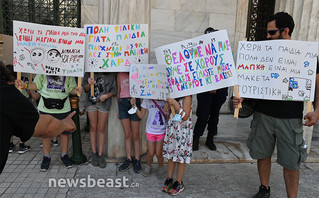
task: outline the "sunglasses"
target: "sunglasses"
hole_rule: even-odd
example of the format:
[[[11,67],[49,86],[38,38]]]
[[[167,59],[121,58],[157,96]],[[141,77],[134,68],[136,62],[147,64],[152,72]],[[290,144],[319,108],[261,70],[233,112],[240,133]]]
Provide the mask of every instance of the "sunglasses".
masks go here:
[[[281,29],[274,30],[270,30],[266,31],[266,33],[272,35],[276,34],[277,31],[281,31],[285,29],[286,28],[279,28]]]

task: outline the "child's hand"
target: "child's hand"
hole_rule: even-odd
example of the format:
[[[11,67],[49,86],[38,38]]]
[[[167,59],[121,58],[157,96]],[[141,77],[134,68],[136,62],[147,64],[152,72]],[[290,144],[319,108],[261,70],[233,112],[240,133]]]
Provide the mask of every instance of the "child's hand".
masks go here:
[[[95,84],[95,80],[94,79],[90,77],[89,79],[88,77],[88,82],[90,85],[94,85]]]
[[[135,98],[131,98],[130,102],[133,107],[136,103],[136,99]]]
[[[172,98],[167,98],[167,101],[169,105],[171,105],[176,106],[174,105],[178,104],[176,100]]]
[[[21,88],[25,87],[25,83],[20,79],[19,80],[15,80],[15,87],[17,88]]]
[[[164,107],[164,111],[169,113],[170,112],[170,108],[168,102],[165,102]]]

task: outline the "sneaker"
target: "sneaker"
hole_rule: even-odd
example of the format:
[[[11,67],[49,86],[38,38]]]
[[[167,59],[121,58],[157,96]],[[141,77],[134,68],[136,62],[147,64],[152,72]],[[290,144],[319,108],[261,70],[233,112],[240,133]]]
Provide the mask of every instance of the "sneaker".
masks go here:
[[[130,159],[126,159],[123,164],[119,167],[119,171],[122,172],[128,170],[131,166],[131,160]]]
[[[22,144],[19,144],[19,149],[18,153],[21,154],[22,154],[30,150],[30,146],[26,146],[23,142]]]
[[[161,168],[159,165],[156,172],[156,174],[158,179],[162,179],[163,178],[166,176],[166,173],[163,165]]]
[[[91,158],[91,164],[96,167],[99,165],[98,158],[98,157],[97,153],[93,153],[92,151]]]
[[[44,156],[41,164],[41,168],[40,171],[42,172],[46,172],[48,169],[50,164],[51,158]]]
[[[67,167],[65,168],[72,168],[72,163],[67,153],[66,155],[60,158],[62,163]]]
[[[173,179],[169,178],[166,178],[166,179],[162,188],[162,191],[166,193],[168,193],[170,190],[173,184]]]
[[[270,196],[270,187],[268,187],[268,189],[263,185],[262,184],[259,188],[259,189],[258,193],[253,196],[253,198],[269,198]]]
[[[150,176],[151,174],[151,169],[152,171],[151,166],[147,165],[145,165],[141,173],[141,175],[145,176],[146,177]]]
[[[9,147],[9,151],[7,152],[12,153],[15,147],[16,146],[12,143],[10,143]]]
[[[42,141],[40,144],[40,147],[43,147]]]
[[[58,140],[53,141],[55,140],[51,140],[52,145],[55,147],[59,146],[58,141]]]
[[[103,156],[98,156],[98,164],[100,168],[105,168],[106,166],[106,162],[104,156],[102,155]]]
[[[140,160],[135,159],[133,165],[133,169],[135,173],[140,173],[142,171],[141,162]]]
[[[171,188],[169,192],[170,195],[175,196],[177,195],[184,190],[184,186],[183,182],[179,183],[178,181],[175,181]]]

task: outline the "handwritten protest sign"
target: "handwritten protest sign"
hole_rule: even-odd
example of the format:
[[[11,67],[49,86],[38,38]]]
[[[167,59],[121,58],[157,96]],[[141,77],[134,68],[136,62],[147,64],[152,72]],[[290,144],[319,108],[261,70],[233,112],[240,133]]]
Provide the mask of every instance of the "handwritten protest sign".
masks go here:
[[[240,41],[239,43],[236,68],[237,68],[239,87],[239,92],[241,97],[278,100],[310,101],[314,101],[314,93],[317,61],[318,43],[312,42],[285,40],[277,40],[273,41],[246,42]]]
[[[149,52],[148,45],[148,24],[138,24],[116,25],[102,25],[93,24],[89,25],[85,25],[86,37],[86,51],[85,72],[129,72],[130,70],[129,66],[132,64],[143,64],[148,63],[148,56]]]
[[[155,49],[158,64],[163,64],[167,66],[167,74],[169,85],[169,96],[175,98],[217,89],[230,86],[237,84],[237,77],[229,40],[227,34],[226,30],[222,30],[190,39],[160,47]]]
[[[43,25],[18,21],[14,21],[13,24],[14,66],[14,71],[19,72],[54,75],[65,76],[78,76],[83,77],[84,71],[84,64],[85,34],[84,29],[63,27],[55,26]]]
[[[132,97],[153,99],[166,100],[166,99],[168,92],[167,86],[168,86],[166,70],[165,66],[161,65],[153,64],[142,64],[140,65],[131,65],[130,74],[130,94]]]

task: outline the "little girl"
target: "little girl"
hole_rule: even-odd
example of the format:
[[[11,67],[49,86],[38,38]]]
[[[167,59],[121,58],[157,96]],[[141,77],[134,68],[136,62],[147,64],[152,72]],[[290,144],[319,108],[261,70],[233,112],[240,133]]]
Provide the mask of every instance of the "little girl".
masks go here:
[[[192,111],[191,107],[192,103],[192,96],[186,96],[180,99],[176,99],[168,98],[166,103],[164,107],[165,111],[170,112],[170,106],[172,105],[175,110],[176,114],[173,118],[172,112],[169,118],[165,137],[163,145],[163,156],[168,159],[168,176],[161,190],[170,194],[171,195],[176,195],[184,190],[184,185],[182,181],[184,174],[185,168],[185,164],[190,163],[192,155],[192,146],[193,128],[191,120]],[[175,182],[173,184],[173,176],[176,164],[177,164],[177,177]]]
[[[148,145],[147,164],[143,169],[141,174],[146,177],[151,175],[151,165],[152,164],[154,155],[156,154],[158,162],[157,175],[158,180],[165,177],[165,173],[163,165],[164,159],[162,155],[163,147],[163,142],[165,135],[166,127],[167,125],[165,117],[164,108],[165,101],[161,100],[144,99],[141,105],[141,110],[137,109],[136,114],[142,120],[148,110],[148,116],[146,126],[146,136],[148,141]],[[131,98],[131,103],[132,105],[136,103],[135,98]]]
[[[129,72],[120,72],[117,76],[118,95],[117,96],[119,107],[119,118],[121,122],[125,135],[125,142],[126,152],[127,158],[121,166],[120,164],[119,171],[122,172],[128,170],[133,163],[133,170],[136,174],[141,172],[140,149],[140,138],[139,136],[140,120],[135,113],[130,115],[128,112],[132,107],[130,100],[131,100],[129,82]],[[132,151],[132,140],[133,138],[134,147],[135,159],[133,160],[131,155]],[[140,109],[140,99],[136,99],[136,103],[133,105]]]
[[[94,78],[90,78],[90,73],[86,72],[82,84],[83,88],[87,94],[86,104],[90,126],[90,130],[91,156],[91,164],[96,167],[105,168],[106,166],[106,162],[103,153],[106,136],[105,131],[107,125],[109,113],[112,103],[112,97],[117,94],[117,88],[115,76],[113,73],[106,73],[98,72],[94,73]],[[94,97],[91,97],[90,91],[92,84],[94,89]],[[98,136],[98,141],[96,140]]]

